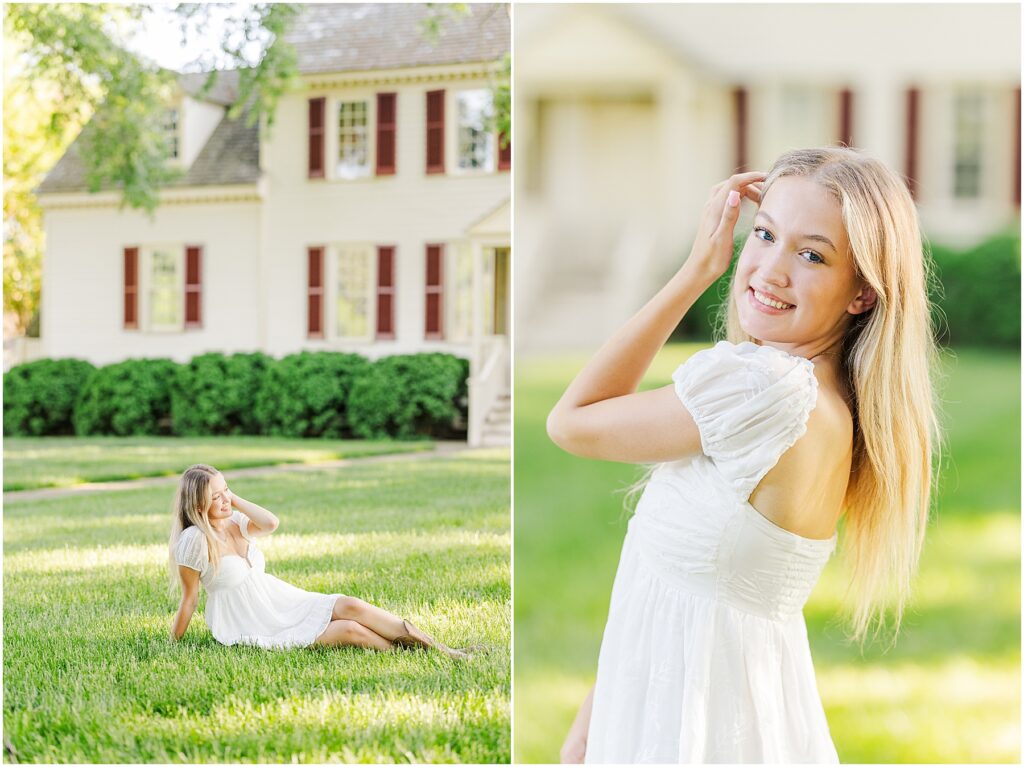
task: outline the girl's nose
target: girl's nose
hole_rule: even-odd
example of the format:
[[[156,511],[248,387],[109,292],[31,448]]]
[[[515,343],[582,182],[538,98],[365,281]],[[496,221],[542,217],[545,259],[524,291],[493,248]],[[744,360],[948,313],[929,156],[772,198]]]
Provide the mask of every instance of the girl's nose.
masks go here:
[[[781,287],[788,287],[790,282],[787,271],[785,267],[787,254],[782,247],[775,247],[773,253],[764,256],[758,269],[759,275],[764,282]]]

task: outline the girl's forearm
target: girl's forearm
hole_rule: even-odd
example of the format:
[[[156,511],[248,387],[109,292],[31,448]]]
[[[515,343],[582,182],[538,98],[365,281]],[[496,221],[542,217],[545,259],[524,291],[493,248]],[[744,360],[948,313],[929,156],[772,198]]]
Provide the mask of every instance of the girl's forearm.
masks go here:
[[[618,331],[607,341],[574,379],[557,405],[556,409],[581,407],[597,402],[635,392],[644,374],[675,328],[700,296],[714,283],[716,277],[707,274],[686,262],[665,286]]]
[[[237,495],[233,495],[233,504],[244,514],[261,529],[266,530],[272,530],[276,529],[279,523],[279,519],[272,513],[257,504],[246,500]]]
[[[183,600],[180,605],[172,623],[171,636],[173,640],[180,640],[185,633],[196,608],[197,603]]]

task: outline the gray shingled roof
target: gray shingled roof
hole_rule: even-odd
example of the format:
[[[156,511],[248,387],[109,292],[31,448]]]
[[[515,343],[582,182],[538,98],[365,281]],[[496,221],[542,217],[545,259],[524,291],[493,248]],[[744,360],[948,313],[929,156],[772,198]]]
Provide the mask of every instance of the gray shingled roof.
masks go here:
[[[243,114],[236,120],[222,119],[191,166],[183,176],[166,185],[170,187],[185,187],[255,183],[259,177],[259,154],[258,123],[250,127],[246,125],[246,119]],[[78,152],[78,147],[91,128],[88,124],[35,191],[40,194],[88,191],[85,166]]]
[[[469,4],[467,14],[454,14],[423,4],[334,4],[306,4],[285,38],[296,47],[299,71],[305,74],[351,71],[498,60],[510,50],[510,25],[507,4]],[[168,186],[182,187],[252,183],[259,179],[259,145],[258,126],[246,127],[244,116],[231,122],[225,116],[185,175]],[[39,194],[87,191],[85,168],[77,149],[89,130],[89,124],[37,188]],[[226,106],[237,98],[238,72],[224,72],[203,100]],[[179,82],[186,93],[197,98],[207,74],[192,73],[179,75]],[[423,29],[429,13],[441,13],[440,32],[434,40]]]
[[[510,22],[507,4],[469,4],[465,16],[439,10],[439,4],[345,3],[305,4],[301,14],[285,38],[296,47],[299,71],[304,74],[337,72],[497,60],[510,51]],[[441,13],[440,33],[435,40],[424,34],[424,23],[431,13]]]

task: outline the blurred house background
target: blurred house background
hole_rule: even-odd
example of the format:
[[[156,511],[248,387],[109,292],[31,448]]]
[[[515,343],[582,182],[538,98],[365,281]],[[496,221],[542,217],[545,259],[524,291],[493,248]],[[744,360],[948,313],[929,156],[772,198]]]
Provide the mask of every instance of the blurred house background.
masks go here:
[[[119,207],[117,191],[87,192],[85,169],[73,145],[37,189],[45,224],[40,347],[34,356],[83,358],[100,365],[134,357],[168,357],[182,362],[203,352],[261,351],[278,357],[302,350],[352,351],[368,357],[431,351],[449,352],[470,360],[470,443],[509,440],[510,146],[504,149],[489,119],[511,37],[507,5],[470,5],[466,14],[449,17],[434,40],[424,31],[428,5],[309,4],[286,36],[296,49],[302,88],[280,99],[272,131],[225,118],[238,93],[237,72],[221,75],[213,91],[201,93],[205,75],[181,75],[176,99],[167,107],[166,136],[184,177],[164,189],[155,216]]]
[[[725,4],[517,5],[515,10],[516,280],[517,352],[597,347],[662,285],[689,253],[699,212],[712,185],[740,170],[767,170],[778,155],[791,148],[842,143],[864,149],[903,174],[917,200],[924,233],[931,242],[966,248],[1001,230],[1020,227],[1020,5],[970,4],[891,4],[751,5]],[[748,209],[736,232],[750,228]]]

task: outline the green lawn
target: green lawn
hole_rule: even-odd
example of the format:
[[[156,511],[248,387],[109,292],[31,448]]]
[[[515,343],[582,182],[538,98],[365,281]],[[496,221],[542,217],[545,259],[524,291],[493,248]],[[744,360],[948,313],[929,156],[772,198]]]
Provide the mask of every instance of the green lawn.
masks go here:
[[[407,462],[381,462],[313,472],[232,479],[233,489],[272,510],[283,520],[277,533],[261,541],[269,572],[306,590],[355,595],[411,620],[450,645],[485,643],[491,650],[463,664],[433,653],[378,653],[352,648],[302,648],[285,652],[218,645],[201,617],[206,593],[182,643],[172,643],[168,635],[177,600],[167,595],[166,568],[171,492],[163,487],[7,504],[4,516],[4,732],[23,762],[507,762],[510,757],[510,711],[509,452],[492,450]]]
[[[88,482],[97,482],[179,474],[192,463],[205,462],[224,470],[284,463],[308,463],[433,448],[432,442],[365,441],[361,440],[316,440],[267,437],[240,436],[232,437],[182,438],[154,437],[92,437],[4,438],[4,491],[51,487],[66,487]]]
[[[842,563],[834,556],[805,610],[818,682],[835,742],[842,762],[1019,762],[1020,676],[1020,366],[1017,354],[965,351],[945,360],[948,374],[943,395],[949,442],[938,509],[931,527],[915,592],[897,647],[884,654],[875,646],[862,653],[846,644],[835,614],[844,588]],[[574,458],[560,451],[545,437],[545,416],[585,360],[584,356],[518,361],[515,400],[516,537],[515,541],[516,761],[557,762],[559,747],[578,707],[593,682],[610,591],[627,519],[619,492],[640,475],[636,467]],[[672,370],[699,346],[668,346],[654,363],[644,385],[668,384]]]

